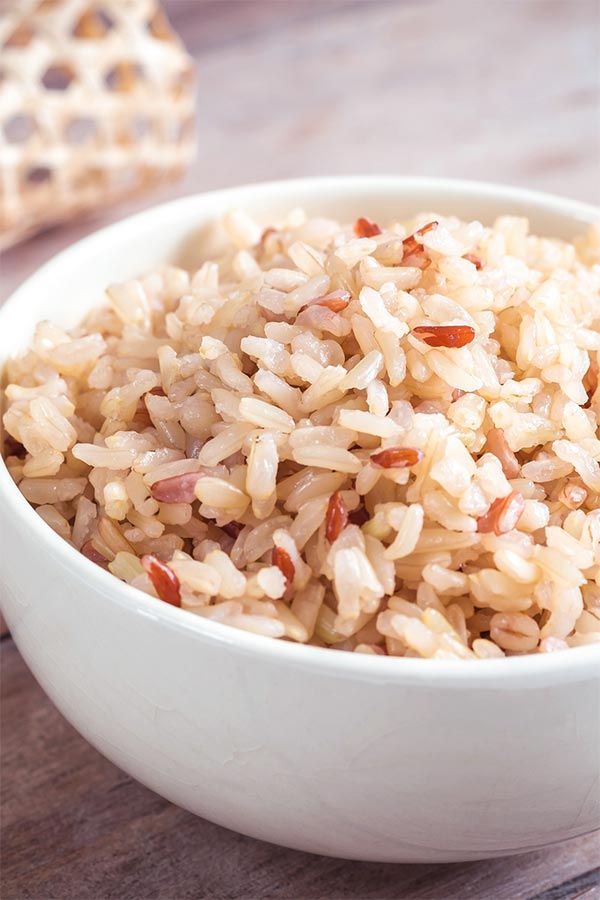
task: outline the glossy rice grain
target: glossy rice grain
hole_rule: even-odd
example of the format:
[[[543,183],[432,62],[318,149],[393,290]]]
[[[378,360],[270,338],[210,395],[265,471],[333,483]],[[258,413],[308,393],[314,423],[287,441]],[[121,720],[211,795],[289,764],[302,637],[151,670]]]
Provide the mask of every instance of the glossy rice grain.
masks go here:
[[[232,210],[222,222],[230,242],[220,259],[206,260],[196,273],[168,268],[107,289],[107,301],[70,333],[47,321],[38,325],[29,351],[7,363],[4,405],[4,455],[15,483],[46,523],[92,564],[188,615],[196,615],[271,638],[376,656],[485,660],[525,653],[548,653],[600,642],[600,463],[598,366],[600,350],[600,227],[571,243],[530,235],[526,220],[504,215],[490,227],[428,212],[403,222],[371,221],[368,209],[348,226],[294,211],[281,222],[256,223],[245,211]]]

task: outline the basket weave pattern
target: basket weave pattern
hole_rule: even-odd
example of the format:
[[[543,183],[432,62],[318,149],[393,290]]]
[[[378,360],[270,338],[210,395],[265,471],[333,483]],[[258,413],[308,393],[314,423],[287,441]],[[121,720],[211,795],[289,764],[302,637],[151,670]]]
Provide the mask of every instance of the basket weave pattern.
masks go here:
[[[183,171],[194,153],[194,78],[190,60],[155,0],[13,0],[7,9],[0,4],[0,246],[7,246],[38,230],[82,212],[92,210],[136,194],[161,181],[175,177]]]

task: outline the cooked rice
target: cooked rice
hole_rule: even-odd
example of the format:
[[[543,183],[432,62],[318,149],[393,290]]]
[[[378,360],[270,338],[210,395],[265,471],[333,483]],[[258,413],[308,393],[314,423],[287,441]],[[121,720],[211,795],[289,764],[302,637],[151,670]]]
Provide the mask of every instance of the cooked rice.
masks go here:
[[[224,218],[231,246],[219,261],[208,261],[194,275],[172,268],[107,289],[107,301],[70,334],[45,321],[38,326],[29,351],[7,363],[5,462],[18,487],[48,525],[80,552],[124,581],[185,611],[258,634],[366,654],[453,659],[485,659],[600,643],[600,389],[600,227],[572,244],[528,235],[528,221],[505,215],[491,227],[426,214],[385,228],[361,218],[352,228],[323,218],[310,220],[296,210],[285,221],[264,230],[242,210]]]

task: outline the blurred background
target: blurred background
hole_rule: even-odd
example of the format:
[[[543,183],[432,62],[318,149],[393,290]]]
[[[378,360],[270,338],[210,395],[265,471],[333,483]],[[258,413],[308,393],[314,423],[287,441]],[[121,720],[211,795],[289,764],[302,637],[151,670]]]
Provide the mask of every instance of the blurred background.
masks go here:
[[[420,174],[506,181],[588,199],[600,197],[600,35],[597,0],[419,0],[215,0],[168,0],[164,7],[198,62],[200,150],[188,188],[305,174],[380,173]]]
[[[254,181],[314,174],[355,173],[419,174],[491,180],[527,186],[594,202],[600,200],[600,0],[419,0],[165,0],[162,6],[196,63],[198,153],[183,179],[91,217],[55,228],[4,253],[0,286],[3,298],[43,261],[84,234],[133,211],[182,194]]]

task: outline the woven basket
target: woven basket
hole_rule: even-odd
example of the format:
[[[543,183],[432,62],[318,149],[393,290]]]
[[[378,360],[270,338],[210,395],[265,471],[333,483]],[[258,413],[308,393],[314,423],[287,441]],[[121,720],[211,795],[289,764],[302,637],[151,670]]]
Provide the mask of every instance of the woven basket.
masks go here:
[[[8,3],[0,1],[0,246],[7,246],[40,229],[142,192],[149,187],[180,175],[194,154],[194,80],[191,62],[155,0],[12,0]]]

